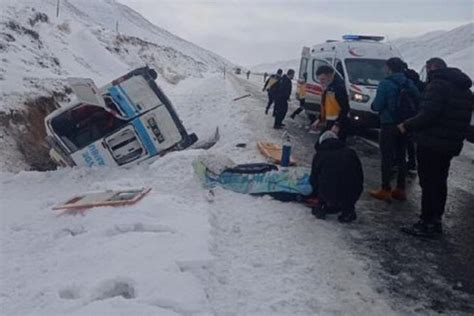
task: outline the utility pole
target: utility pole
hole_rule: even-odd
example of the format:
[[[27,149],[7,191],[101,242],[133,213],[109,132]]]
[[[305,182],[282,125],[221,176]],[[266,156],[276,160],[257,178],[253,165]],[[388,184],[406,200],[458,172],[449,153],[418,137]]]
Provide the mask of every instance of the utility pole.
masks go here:
[[[56,17],[59,17],[60,1],[61,0],[57,0],[57,4]]]

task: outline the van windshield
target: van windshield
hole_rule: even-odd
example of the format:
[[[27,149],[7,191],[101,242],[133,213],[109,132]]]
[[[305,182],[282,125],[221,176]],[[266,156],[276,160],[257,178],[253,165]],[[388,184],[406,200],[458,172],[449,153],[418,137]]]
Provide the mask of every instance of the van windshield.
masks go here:
[[[74,108],[69,111],[63,113],[52,119],[51,126],[54,131],[69,148],[73,152],[78,150],[113,132],[128,122],[118,118],[110,112],[101,107],[85,104],[83,104],[78,107]]]
[[[384,67],[386,60],[374,59],[358,59],[353,58],[351,59],[346,59],[345,62],[349,80],[353,84],[373,86],[377,86],[387,75],[385,71]]]

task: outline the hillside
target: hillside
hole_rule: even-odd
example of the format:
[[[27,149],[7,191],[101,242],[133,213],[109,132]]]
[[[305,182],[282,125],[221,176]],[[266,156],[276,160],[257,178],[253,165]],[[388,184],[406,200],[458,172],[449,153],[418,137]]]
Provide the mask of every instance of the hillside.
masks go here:
[[[44,116],[69,100],[70,89],[66,86],[65,77],[90,77],[100,86],[135,68],[148,65],[158,72],[158,83],[170,93],[171,87],[187,78],[200,78],[209,73],[221,72],[224,67],[231,68],[232,64],[223,58],[198,46],[186,41],[151,23],[132,9],[113,0],[66,0],[60,1],[59,17],[56,16],[57,0],[1,0],[0,23],[0,142],[3,152],[0,158],[0,170],[17,171],[31,168],[41,170],[52,168],[44,141],[45,133],[43,123]]]
[[[449,31],[441,31],[431,32],[417,37],[397,39],[393,42],[400,50],[404,58],[411,67],[417,70],[421,69],[428,58],[435,57],[440,57],[446,60],[449,66],[460,68],[472,78],[474,78],[474,22],[461,26]]]
[[[104,83],[134,68],[148,64],[159,72],[160,82],[175,83],[190,76],[201,77],[204,73],[220,71],[226,65],[231,67],[229,62],[219,56],[182,39],[152,24],[139,14],[128,7],[111,0],[62,0],[58,17],[56,17],[56,0],[45,0],[40,2],[31,0],[2,0],[0,20],[0,50],[2,54],[0,61],[0,110],[20,107],[25,98],[63,89],[63,78],[70,76],[81,76],[90,77],[100,84]]]

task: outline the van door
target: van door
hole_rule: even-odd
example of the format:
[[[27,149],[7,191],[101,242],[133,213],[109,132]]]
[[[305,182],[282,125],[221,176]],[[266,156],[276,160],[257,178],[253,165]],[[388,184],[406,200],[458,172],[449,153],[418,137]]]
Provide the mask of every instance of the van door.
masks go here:
[[[78,100],[78,104],[82,103],[86,104],[99,106],[105,108],[105,103],[101,94],[99,90],[96,86],[93,80],[85,78],[68,78],[67,81],[76,96]]]
[[[304,80],[304,74],[308,72],[308,70],[307,68],[309,59],[306,57],[302,57],[300,64],[299,73],[298,79],[300,80]]]
[[[316,72],[319,67],[323,65],[327,65],[331,66],[327,60],[315,58],[312,59],[308,68],[311,68],[311,71],[308,71],[308,80],[306,88],[306,97],[305,108],[308,113],[314,115],[319,113],[320,109],[322,90],[322,88],[316,75]]]
[[[107,94],[111,96],[111,101],[115,102],[117,107],[120,111],[122,115],[128,119],[131,119],[163,104],[156,94],[151,88],[146,80],[143,76],[137,75],[129,78],[119,84],[111,86],[107,89]]]

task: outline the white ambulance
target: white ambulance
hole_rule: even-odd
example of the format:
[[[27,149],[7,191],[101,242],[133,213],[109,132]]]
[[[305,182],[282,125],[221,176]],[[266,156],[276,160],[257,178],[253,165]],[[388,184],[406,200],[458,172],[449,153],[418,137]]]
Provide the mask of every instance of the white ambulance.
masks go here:
[[[155,156],[159,156],[173,150],[180,150],[188,147],[197,141],[197,136],[193,134],[188,134],[169,100],[155,82],[157,74],[154,70],[147,67],[142,67],[134,70],[115,80],[101,88],[97,88],[92,79],[76,78],[69,78],[68,82],[75,94],[75,99],[70,104],[51,113],[45,119],[45,124],[47,135],[46,139],[50,147],[50,157],[60,166],[123,166],[145,160]]]
[[[378,116],[369,108],[375,96],[378,83],[387,76],[384,69],[385,61],[392,57],[401,57],[398,49],[389,43],[383,41],[385,37],[377,36],[355,35],[343,35],[342,41],[328,40],[325,43],[303,48],[300,64],[298,85],[303,84],[306,76],[306,86],[305,109],[309,115],[316,115],[320,110],[322,88],[316,76],[316,70],[323,65],[330,65],[345,82],[350,101],[351,113],[351,118],[354,125],[361,127],[375,128],[379,126]]]

